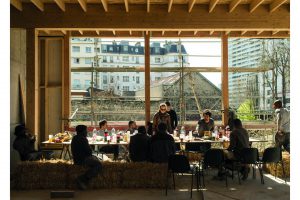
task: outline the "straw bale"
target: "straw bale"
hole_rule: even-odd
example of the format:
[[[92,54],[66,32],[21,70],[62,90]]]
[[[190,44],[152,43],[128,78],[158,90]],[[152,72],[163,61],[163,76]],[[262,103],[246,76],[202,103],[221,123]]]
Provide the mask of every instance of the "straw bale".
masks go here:
[[[285,152],[282,153],[282,158],[284,166],[286,177],[290,177],[290,157],[289,153]],[[265,171],[273,175],[274,177],[275,175],[275,173],[276,165],[274,164],[267,164],[265,168]],[[284,178],[281,164],[278,164],[277,167],[277,174],[276,176],[282,178]]]

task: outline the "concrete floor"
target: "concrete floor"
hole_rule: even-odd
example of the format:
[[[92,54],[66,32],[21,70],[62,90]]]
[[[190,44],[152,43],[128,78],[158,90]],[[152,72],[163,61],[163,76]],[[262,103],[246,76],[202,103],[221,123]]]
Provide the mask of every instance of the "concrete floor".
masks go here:
[[[286,185],[283,180],[277,178],[277,179],[270,175],[264,175],[265,183],[263,186],[261,183],[257,173],[257,179],[253,179],[250,176],[246,181],[242,181],[242,185],[239,185],[236,177],[232,180],[228,178],[228,189],[225,185],[225,181],[222,181],[214,179],[215,172],[212,171],[205,175],[205,179],[206,188],[200,191],[194,190],[193,193],[193,199],[218,200],[262,200],[260,199],[266,200],[273,199],[286,200],[290,199],[290,188],[289,179]],[[159,200],[173,200],[190,199],[190,194],[189,190],[190,186],[190,175],[178,175],[176,178],[176,191],[172,189],[168,190],[168,196],[165,196],[165,190],[161,189],[110,189],[88,190],[85,191],[75,190],[75,197],[70,199],[83,200],[99,200],[103,199],[108,200],[128,200],[126,199],[135,200],[148,200],[152,199]],[[31,200],[50,199],[50,190],[37,190],[21,191],[11,190],[11,200]]]

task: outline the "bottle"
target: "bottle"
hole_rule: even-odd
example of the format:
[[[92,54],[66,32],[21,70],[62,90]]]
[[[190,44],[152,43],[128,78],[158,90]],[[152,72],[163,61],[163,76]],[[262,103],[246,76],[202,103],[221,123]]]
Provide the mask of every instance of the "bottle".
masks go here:
[[[120,143],[120,133],[118,131],[117,138],[117,143]]]
[[[105,128],[104,135],[104,142],[107,142],[108,132],[107,128],[106,130]]]
[[[111,135],[115,134],[115,130],[116,129],[112,128],[111,133]]]
[[[198,122],[196,128],[195,132],[199,133],[198,132],[199,126]]]
[[[222,138],[223,136],[223,130],[221,126],[220,125],[219,132],[219,138]]]
[[[92,141],[95,142],[96,142],[97,135],[97,131],[96,128],[94,128],[92,134],[93,134],[92,137]]]
[[[217,138],[218,136],[218,126],[216,126],[215,125],[214,130],[212,134],[212,138]]]
[[[185,127],[183,125],[181,128],[180,134],[186,135],[185,134]]]

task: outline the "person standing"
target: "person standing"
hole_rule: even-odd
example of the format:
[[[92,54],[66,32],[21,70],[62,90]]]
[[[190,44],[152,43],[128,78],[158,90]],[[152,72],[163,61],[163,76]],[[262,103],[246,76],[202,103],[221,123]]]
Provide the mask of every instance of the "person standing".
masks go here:
[[[171,126],[173,130],[175,130],[178,124],[177,114],[176,113],[174,109],[173,110],[169,101],[166,101],[165,103],[167,107],[167,112],[170,116],[171,122]]]
[[[167,107],[165,103],[161,103],[159,107],[159,108],[158,112],[154,115],[153,120],[153,130],[156,134],[159,130],[158,129],[158,124],[163,123],[165,123],[167,127],[167,130],[169,134],[172,134],[173,132],[171,124],[171,120],[170,116],[167,112]]]
[[[90,146],[89,145],[87,138],[87,126],[83,125],[78,125],[76,128],[77,135],[73,137],[71,144],[71,149],[73,157],[74,163],[76,165],[82,165],[88,167],[88,170],[83,174],[78,177],[77,177],[76,181],[79,188],[83,190],[87,189],[87,186],[90,180],[101,172],[102,168],[102,166],[98,158],[97,157],[92,155],[92,150]]]
[[[273,104],[273,109],[275,109],[276,121],[276,126],[277,124],[275,139],[276,146],[280,147],[281,148],[283,146],[285,150],[289,152],[290,154],[290,114],[288,109],[282,107],[282,103],[280,100],[276,100]]]

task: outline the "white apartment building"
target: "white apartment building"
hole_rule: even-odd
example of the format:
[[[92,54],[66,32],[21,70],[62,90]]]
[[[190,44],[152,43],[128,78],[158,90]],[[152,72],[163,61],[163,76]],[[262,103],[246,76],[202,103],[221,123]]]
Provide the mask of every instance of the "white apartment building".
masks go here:
[[[91,38],[71,38],[71,68],[81,67],[91,67],[93,64],[95,67],[114,68],[144,67],[144,46],[141,45],[141,42],[121,41],[101,41],[101,39]],[[144,72],[101,72],[97,74],[94,74],[94,87],[103,90],[107,90],[111,91],[115,94],[125,96],[131,96],[132,93],[144,87]],[[189,64],[187,58],[187,54],[184,46],[179,47],[176,43],[171,42],[167,42],[163,44],[158,42],[152,42],[150,49],[150,63],[151,67],[179,67],[181,63],[179,61],[179,54],[183,55],[183,65],[188,66]],[[72,72],[71,79],[72,90],[85,90],[91,86],[91,72]],[[151,72],[151,81],[159,80],[160,78],[172,75],[172,72],[161,72],[163,73],[155,72]]]

